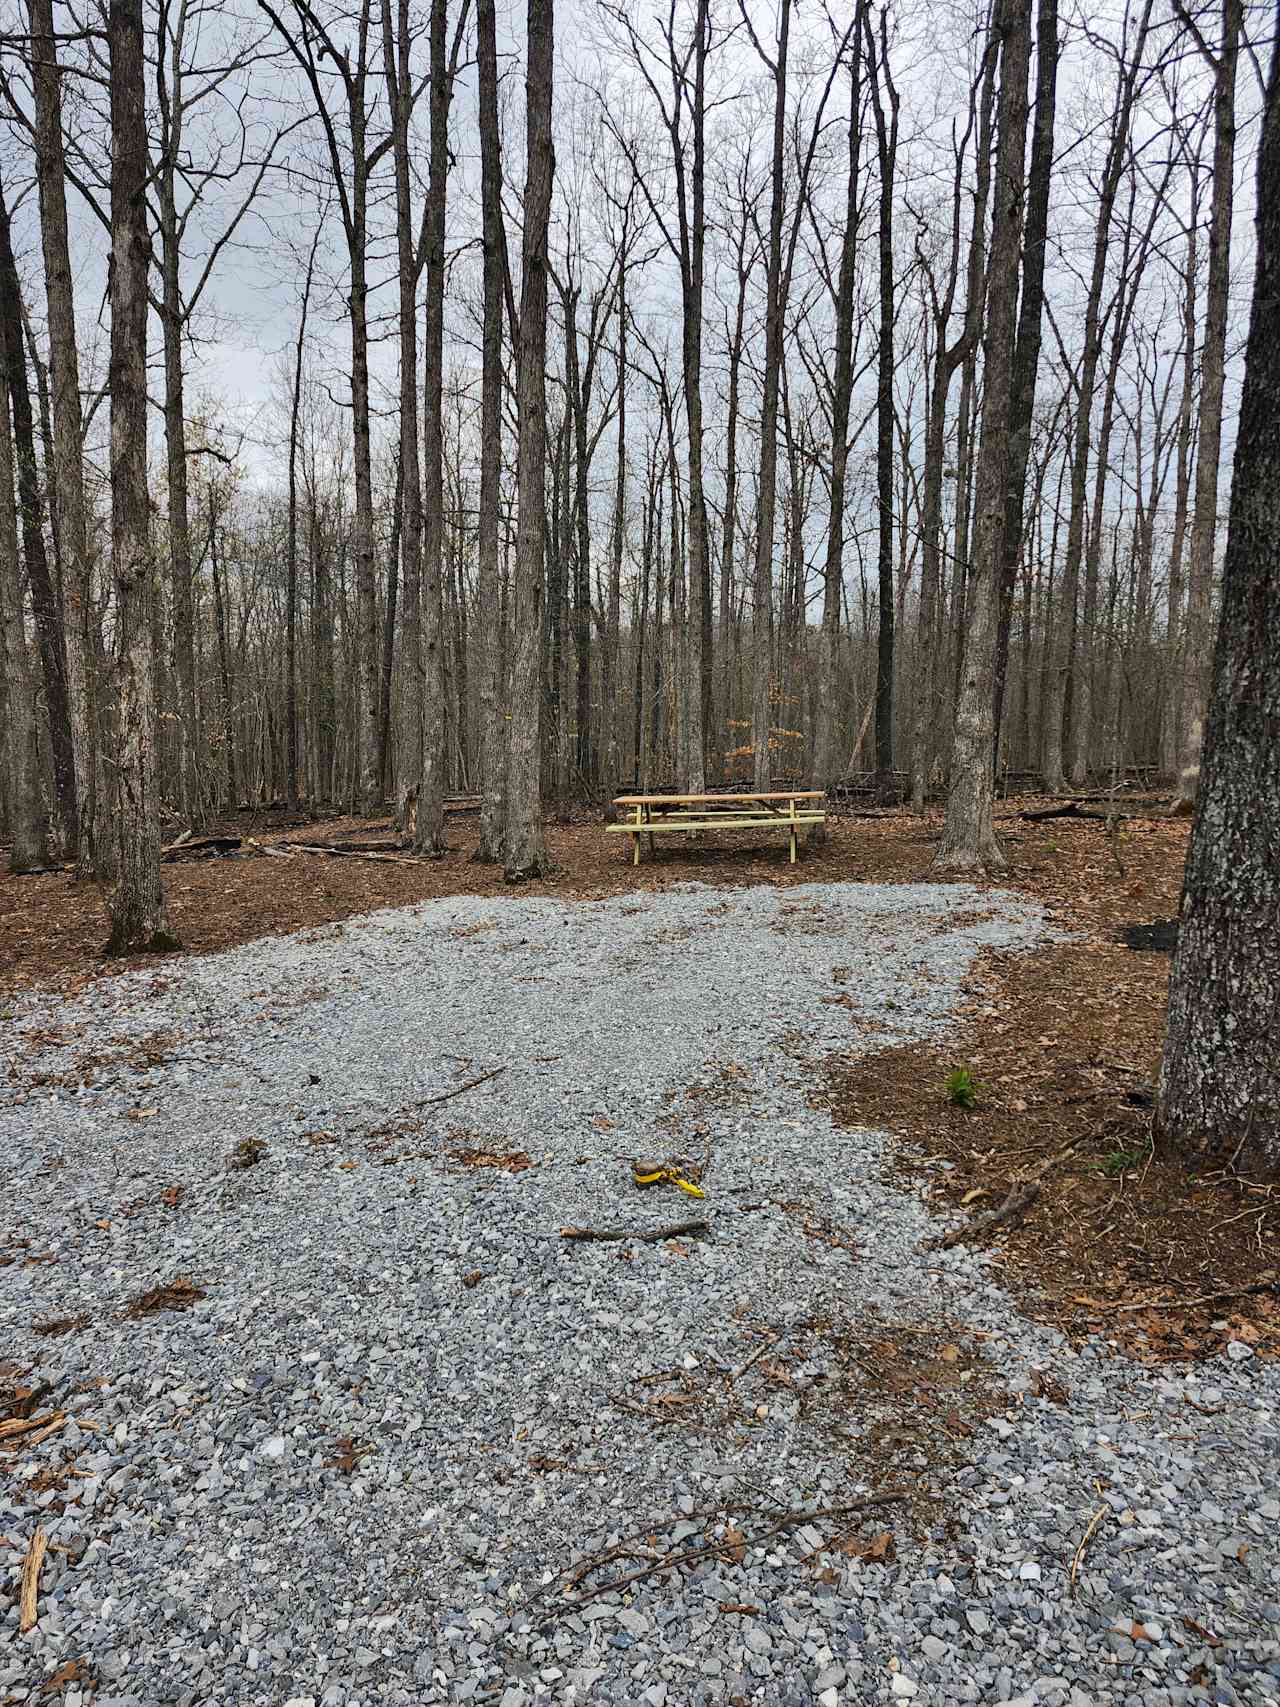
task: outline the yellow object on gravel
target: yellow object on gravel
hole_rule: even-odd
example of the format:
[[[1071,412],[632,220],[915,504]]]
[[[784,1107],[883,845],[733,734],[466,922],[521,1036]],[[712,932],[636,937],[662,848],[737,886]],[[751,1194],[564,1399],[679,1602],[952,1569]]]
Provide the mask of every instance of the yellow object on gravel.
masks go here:
[[[696,1176],[699,1170],[677,1158],[671,1158],[666,1161],[659,1161],[648,1159],[637,1159],[632,1162],[633,1182],[640,1188],[662,1184],[673,1184],[690,1196],[701,1199],[705,1197],[705,1193],[697,1182]]]

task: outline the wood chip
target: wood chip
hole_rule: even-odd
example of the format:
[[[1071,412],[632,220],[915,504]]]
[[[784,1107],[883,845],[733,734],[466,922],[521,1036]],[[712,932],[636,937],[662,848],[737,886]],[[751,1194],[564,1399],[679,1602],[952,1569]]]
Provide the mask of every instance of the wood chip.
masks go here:
[[[19,1607],[19,1630],[23,1635],[33,1628],[37,1620],[37,1611],[39,1575],[47,1547],[47,1539],[44,1528],[37,1526],[22,1565]]]

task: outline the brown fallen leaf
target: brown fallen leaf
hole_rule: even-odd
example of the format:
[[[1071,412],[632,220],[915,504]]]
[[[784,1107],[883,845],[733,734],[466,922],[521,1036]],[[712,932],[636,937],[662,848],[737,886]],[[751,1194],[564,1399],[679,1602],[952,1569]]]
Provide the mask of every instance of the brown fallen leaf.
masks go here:
[[[471,1289],[478,1285],[484,1277],[484,1271],[476,1270],[463,1277],[462,1283],[465,1288]]]
[[[954,1344],[949,1344],[941,1348],[939,1356],[942,1361],[949,1363],[953,1363],[957,1361],[959,1356],[959,1348]]]
[[[847,1556],[860,1559],[865,1563],[874,1563],[885,1564],[892,1562],[895,1557],[895,1545],[893,1533],[886,1531],[878,1533],[869,1540],[856,1537],[849,1537],[841,1544],[840,1551]]]
[[[730,1523],[726,1525],[724,1546],[722,1550],[725,1555],[735,1563],[742,1563],[745,1557],[746,1544],[744,1534]]]
[[[719,1609],[720,1615],[758,1615],[761,1609],[758,1605],[749,1603],[721,1603]]]
[[[374,1450],[372,1445],[358,1445],[352,1437],[342,1437],[334,1442],[334,1457],[325,1461],[325,1467],[336,1468],[348,1474],[353,1473],[359,1466],[362,1459]]]
[[[96,1676],[88,1669],[85,1658],[82,1656],[65,1662],[42,1685],[41,1693],[60,1693],[72,1684],[93,1687],[96,1683]]]
[[[593,1118],[592,1124],[597,1130],[604,1131],[611,1131],[615,1129],[615,1123],[603,1115],[598,1115]]]
[[[1185,1629],[1196,1636],[1210,1648],[1217,1648],[1222,1646],[1222,1640],[1201,1623],[1188,1615],[1184,1615],[1181,1621]]]

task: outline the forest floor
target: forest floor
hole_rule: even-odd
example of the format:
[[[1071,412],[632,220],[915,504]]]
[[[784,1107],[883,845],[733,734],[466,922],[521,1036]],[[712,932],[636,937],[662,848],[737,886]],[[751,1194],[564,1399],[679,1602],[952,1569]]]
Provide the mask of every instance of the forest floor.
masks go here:
[[[844,819],[798,864],[732,836],[641,865],[597,825],[552,827],[553,876],[517,891],[469,859],[475,824],[452,821],[453,853],[435,863],[402,859],[387,823],[236,821],[237,852],[165,865],[172,915],[191,950],[116,976],[98,957],[101,897],[55,872],[0,887],[0,1476],[0,1707],[61,1694],[65,1707],[221,1702],[230,1707],[535,1707],[538,1700],[664,1707],[943,1707],[998,1700],[1020,1707],[1169,1707],[1192,1701],[1280,1707],[1277,1202],[1260,1182],[1190,1175],[1147,1144],[1170,955],[1144,943],[1177,913],[1186,828],[1136,806],[1116,837],[1094,819],[1024,819],[1025,800],[1000,808],[1010,866],[998,885],[929,882],[937,824],[892,812]],[[675,1153],[707,1194],[635,1189],[633,1159]],[[1031,1182],[1039,1196],[992,1230],[981,1217]],[[971,1075],[973,1107],[954,1106],[945,1081],[957,1066]]]
[[[1280,1270],[1280,1189],[1222,1174],[1196,1177],[1149,1146],[1151,1102],[1166,1007],[1170,946],[1129,948],[1122,933],[1177,917],[1188,826],[1162,816],[1156,802],[1135,802],[1117,838],[1095,819],[1024,819],[1052,802],[1018,798],[996,808],[1009,865],[996,886],[1036,899],[1070,940],[1043,944],[1032,954],[990,952],[976,962],[948,1036],[831,1064],[825,1102],[846,1125],[885,1127],[895,1136],[894,1165],[905,1179],[923,1180],[940,1204],[993,1210],[1019,1182],[1035,1177],[1037,1200],[997,1236],[1003,1281],[1031,1314],[1074,1336],[1101,1335],[1119,1352],[1151,1360],[1212,1356],[1228,1338],[1245,1339],[1263,1355],[1280,1353],[1280,1297],[1269,1283]],[[342,817],[305,823],[278,812],[245,812],[212,828],[246,840],[241,853],[172,863],[164,869],[171,921],[189,951],[203,954],[432,898],[511,895],[499,868],[474,863],[475,815],[449,818],[449,855],[426,863],[384,857],[394,831],[390,821]],[[670,846],[633,868],[628,839],[604,835],[598,823],[547,826],[553,872],[518,892],[575,901],[663,891],[694,880],[723,887],[848,881],[887,884],[926,881],[939,822],[889,811],[832,821],[827,841],[788,865],[784,841],[756,846],[740,835],[704,836],[696,847]],[[96,888],[55,873],[0,881],[0,997],[25,989],[74,991],[122,966],[101,958],[102,900]],[[968,1068],[978,1087],[973,1108],[951,1102],[944,1081],[955,1066]],[[350,849],[352,855],[299,853],[286,861],[259,854],[249,839],[282,849],[321,842]],[[372,846],[383,858],[350,857]]]

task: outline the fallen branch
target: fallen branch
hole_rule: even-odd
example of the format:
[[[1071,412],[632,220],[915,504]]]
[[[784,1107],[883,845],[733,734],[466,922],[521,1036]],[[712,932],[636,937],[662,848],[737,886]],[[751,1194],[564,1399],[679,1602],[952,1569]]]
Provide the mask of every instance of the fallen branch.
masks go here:
[[[344,848],[319,844],[290,843],[289,847],[292,852],[408,865],[431,864],[435,862],[420,857],[364,850],[359,848]]]
[[[1101,821],[1105,821],[1105,814],[1101,813],[1081,811],[1078,802],[1073,801],[1063,806],[1021,812],[1018,817],[1025,822],[1041,822],[1054,819],[1069,818],[1077,818]]]
[[[433,1106],[460,1095],[485,1083],[506,1071],[506,1066],[502,1065],[464,1084],[436,1096],[426,1099],[416,1106],[422,1107]]]
[[[39,1430],[62,1420],[62,1412],[53,1412],[22,1419],[17,1418],[0,1421],[0,1442]]]
[[[1072,1598],[1076,1595],[1079,1570],[1089,1546],[1110,1509],[1105,1503],[1095,1513],[1075,1550],[1070,1567],[1069,1580],[1069,1591]]]
[[[238,851],[243,845],[242,837],[232,835],[212,835],[196,838],[188,832],[174,842],[160,849],[160,859],[166,863],[189,858]]]
[[[570,1240],[595,1241],[618,1241],[634,1239],[646,1242],[657,1242],[680,1236],[704,1233],[710,1229],[707,1220],[693,1220],[651,1230],[643,1230],[619,1228],[613,1229],[600,1229],[568,1226],[560,1228],[560,1237]]]
[[[999,1207],[985,1215],[969,1221],[939,1238],[926,1241],[920,1249],[927,1251],[947,1250],[968,1239],[984,1236],[1021,1215],[1039,1196],[1040,1188],[1038,1183],[1031,1181],[1012,1187]]]
[[[1214,1292],[1187,1299],[1152,1300],[1111,1306],[1115,1313],[1130,1313],[1145,1310],[1176,1309],[1182,1310],[1210,1303],[1214,1303],[1280,1290],[1280,1280],[1272,1279],[1248,1285]]]
[[[47,1546],[47,1538],[44,1528],[37,1526],[24,1559],[21,1572],[19,1609],[19,1631],[24,1634],[31,1630],[37,1621],[39,1576]]]
[[[797,1511],[784,1514],[756,1537],[742,1535],[733,1541],[723,1538],[695,1548],[673,1551],[652,1563],[596,1586],[573,1598],[568,1604],[574,1609],[594,1599],[655,1575],[660,1575],[713,1556],[723,1556],[732,1549],[742,1558],[747,1547],[761,1547],[785,1530],[814,1522],[861,1513],[901,1502],[908,1497],[905,1491],[892,1491],[873,1495],[843,1505],[812,1511]],[[616,1549],[609,1554],[596,1557],[573,1575],[568,1586],[576,1586],[589,1573],[616,1555]]]

